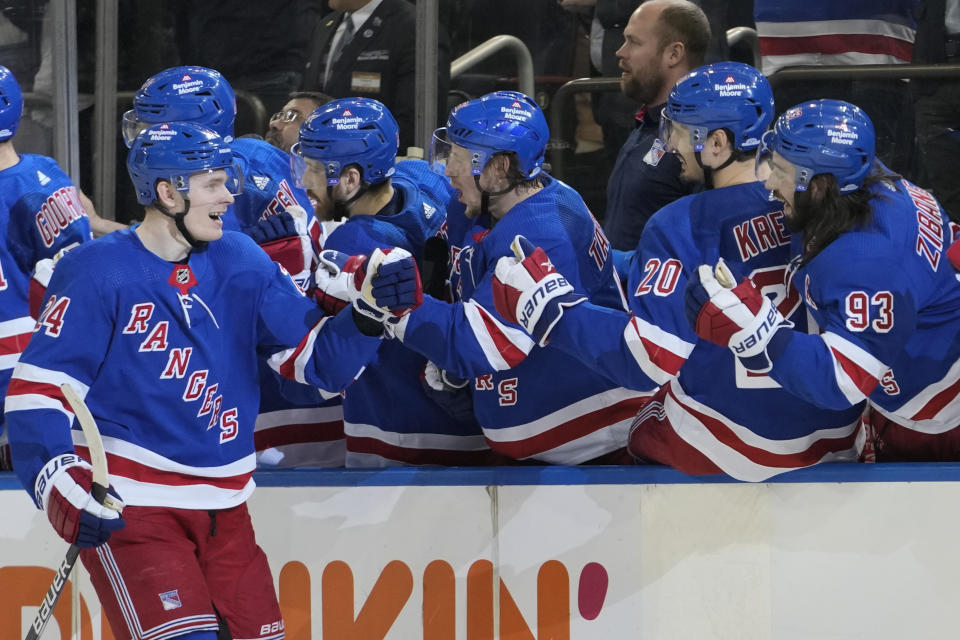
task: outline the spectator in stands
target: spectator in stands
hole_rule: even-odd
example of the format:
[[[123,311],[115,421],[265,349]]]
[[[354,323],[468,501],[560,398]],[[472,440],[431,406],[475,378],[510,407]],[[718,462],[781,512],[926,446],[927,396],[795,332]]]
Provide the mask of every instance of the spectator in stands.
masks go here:
[[[297,141],[300,126],[314,110],[330,101],[331,97],[321,92],[298,91],[290,94],[290,98],[281,110],[271,116],[265,138],[267,142],[284,151],[289,152],[291,148]]]
[[[394,115],[400,128],[400,149],[402,153],[409,145],[424,146],[426,141],[414,141],[415,89],[415,52],[416,14],[414,6],[405,0],[330,0],[329,5],[333,11],[317,23],[309,43],[301,90],[322,91],[335,98],[356,96],[374,98],[385,104]],[[449,83],[449,41],[443,29],[438,33],[438,118],[447,113],[446,100]]]
[[[940,204],[954,221],[960,222],[960,183],[955,178],[955,168],[960,157],[960,81],[953,78],[910,82],[917,94],[915,99],[916,157],[919,173],[917,179],[919,183],[932,189]],[[921,5],[913,60],[918,63],[960,63],[960,0],[927,0]]]
[[[604,229],[614,249],[629,251],[636,247],[646,221],[661,207],[692,191],[693,187],[680,182],[680,164],[675,156],[664,153],[662,144],[656,142],[662,108],[672,87],[680,77],[703,63],[710,39],[710,26],[703,11],[688,0],[647,0],[634,11],[624,31],[624,43],[616,54],[620,61],[622,92],[644,107],[637,115],[637,125],[621,149],[609,179]]]

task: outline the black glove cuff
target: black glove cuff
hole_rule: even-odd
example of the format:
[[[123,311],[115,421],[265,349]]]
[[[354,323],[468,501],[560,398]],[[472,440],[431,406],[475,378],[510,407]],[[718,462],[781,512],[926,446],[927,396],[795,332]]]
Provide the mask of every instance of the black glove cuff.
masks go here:
[[[378,321],[362,314],[351,306],[352,316],[355,324],[360,332],[367,336],[375,337],[383,335],[383,325]]]

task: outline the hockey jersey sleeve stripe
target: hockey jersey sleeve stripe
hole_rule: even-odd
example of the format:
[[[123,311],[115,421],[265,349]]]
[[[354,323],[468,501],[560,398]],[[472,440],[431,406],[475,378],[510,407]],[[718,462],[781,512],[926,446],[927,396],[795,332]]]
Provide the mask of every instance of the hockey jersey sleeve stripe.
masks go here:
[[[772,470],[784,471],[814,465],[833,453],[849,451],[856,448],[860,423],[859,419],[847,427],[817,430],[802,438],[780,441],[762,438],[744,427],[697,409],[688,397],[686,403],[679,398],[675,384],[671,382],[665,403],[665,411],[668,419],[679,436],[704,453],[726,472],[735,477],[742,477],[728,465],[729,453],[734,452],[750,463]],[[755,481],[755,477],[740,478]],[[724,446],[719,449],[714,442]]]
[[[516,459],[522,459],[545,453],[625,421],[630,422],[647,401],[647,397],[638,395],[575,417],[534,435],[523,437],[522,433],[527,430],[528,425],[497,429],[484,429],[493,450]],[[621,445],[626,446],[625,436]],[[608,447],[602,454],[612,450]]]
[[[179,472],[162,470],[142,464],[134,460],[107,452],[106,457],[111,476],[119,476],[142,483],[172,486],[185,486],[203,484],[233,491],[240,491],[246,486],[252,475],[253,470],[233,476],[223,477],[212,477],[208,475],[195,475]],[[76,445],[77,454],[89,460],[89,451],[86,446]]]
[[[268,361],[269,366],[280,374],[289,379],[302,383],[306,383],[305,372],[305,367],[313,352],[313,346],[319,332],[329,317],[323,317],[304,337],[296,348],[285,350],[277,353],[270,357]]]
[[[255,431],[254,438],[255,449],[260,452],[268,448],[286,445],[319,442],[330,442],[344,439],[343,420],[327,422],[303,423],[299,424],[293,423],[260,428]]]
[[[632,317],[624,331],[624,339],[638,365],[656,383],[663,384],[678,373],[694,346],[637,317]]]
[[[28,381],[14,377],[8,387],[5,408],[6,412],[40,409],[52,409],[60,411],[69,419],[73,419],[73,414],[58,385]]]
[[[492,366],[498,371],[511,368],[523,361],[534,345],[533,340],[522,331],[505,326],[494,318],[486,309],[472,301],[463,302],[463,308],[471,328],[484,354]]]
[[[7,335],[0,334],[0,357],[22,353],[26,346],[32,336],[33,321],[29,329],[23,332],[19,332]]]
[[[862,401],[876,386],[883,375],[889,367],[862,348],[845,339],[839,335],[831,332],[825,332],[821,337],[826,344],[834,360],[834,370],[836,381],[841,391],[852,404]]]

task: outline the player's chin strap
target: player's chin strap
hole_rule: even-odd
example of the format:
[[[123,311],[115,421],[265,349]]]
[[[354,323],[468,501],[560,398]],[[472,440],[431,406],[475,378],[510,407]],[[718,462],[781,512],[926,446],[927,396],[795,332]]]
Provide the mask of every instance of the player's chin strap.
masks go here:
[[[184,194],[184,210],[181,212],[172,213],[163,205],[158,201],[153,204],[163,215],[173,219],[178,230],[191,247],[198,249],[202,249],[206,247],[208,243],[207,241],[197,241],[187,229],[184,219],[188,212],[190,207],[190,199]]]
[[[480,186],[480,175],[473,175],[476,187],[481,194],[481,201],[480,216],[489,213],[489,205],[491,197],[503,195],[513,190],[518,185],[514,184],[508,185],[507,188],[497,191],[487,191]]]
[[[695,151],[695,156],[697,163],[704,173],[704,181],[707,189],[713,189],[713,176],[716,172],[725,168],[734,162],[737,157],[736,149],[731,149],[730,155],[727,160],[717,167],[707,167],[703,164],[701,156],[701,151]]]

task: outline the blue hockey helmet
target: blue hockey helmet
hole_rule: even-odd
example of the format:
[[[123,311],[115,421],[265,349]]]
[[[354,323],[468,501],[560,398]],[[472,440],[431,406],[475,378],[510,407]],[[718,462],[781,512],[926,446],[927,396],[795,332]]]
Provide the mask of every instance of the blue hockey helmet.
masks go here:
[[[125,142],[129,148],[139,132],[151,124],[166,122],[192,122],[214,131],[228,143],[232,141],[234,133],[233,128],[236,111],[236,96],[225,77],[215,70],[197,66],[180,66],[164,70],[149,78],[135,94],[133,103],[135,107],[123,114],[122,129]]]
[[[478,177],[489,160],[495,153],[510,152],[517,154],[519,171],[528,180],[540,174],[550,133],[547,122],[540,107],[532,98],[516,91],[496,91],[458,105],[450,113],[446,127],[436,130],[431,150],[431,162],[437,171],[437,164],[444,164],[452,143],[470,150],[471,173]]]
[[[759,70],[747,64],[735,62],[721,62],[700,67],[683,76],[672,89],[662,113],[660,138],[665,144],[669,139],[674,123],[683,125],[690,131],[690,138],[694,151],[702,151],[710,131],[725,129],[731,132],[733,147],[741,151],[750,151],[759,147],[761,137],[771,123],[775,112],[773,95],[769,82]]]
[[[773,152],[777,152],[796,167],[795,185],[798,191],[805,191],[813,177],[820,174],[830,174],[834,176],[842,193],[854,191],[860,187],[873,166],[875,158],[875,134],[872,122],[868,115],[857,106],[840,100],[822,99],[801,104],[789,109],[778,118],[773,129],[765,134],[757,158],[757,175],[762,178],[771,165]]]
[[[23,96],[20,86],[10,70],[4,66],[0,65],[0,142],[9,140],[15,133],[22,115],[23,105]]]
[[[394,174],[396,158],[399,145],[399,128],[391,112],[379,101],[368,98],[343,98],[328,103],[317,108],[300,127],[299,140],[291,149],[295,177],[300,183],[308,162],[322,163],[321,171],[326,176],[328,187],[337,184],[342,171],[351,164],[356,164],[360,167],[364,182],[371,184],[380,184]]]
[[[195,174],[222,169],[227,172],[227,189],[234,194],[242,193],[242,172],[235,162],[231,149],[221,136],[214,131],[189,122],[173,122],[150,126],[138,134],[134,140],[127,157],[127,169],[136,190],[138,203],[145,205],[154,204],[157,198],[155,188],[158,181],[168,181],[180,192],[186,194],[189,190],[189,177]]]

